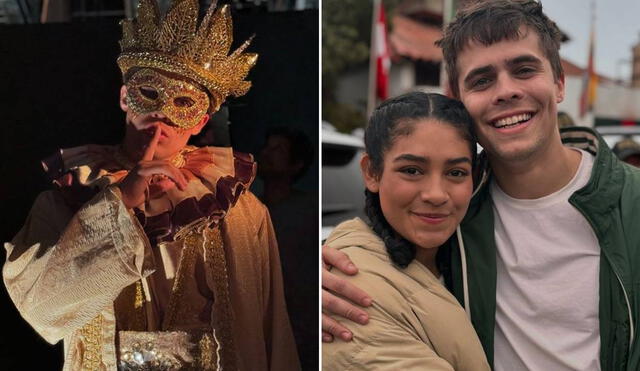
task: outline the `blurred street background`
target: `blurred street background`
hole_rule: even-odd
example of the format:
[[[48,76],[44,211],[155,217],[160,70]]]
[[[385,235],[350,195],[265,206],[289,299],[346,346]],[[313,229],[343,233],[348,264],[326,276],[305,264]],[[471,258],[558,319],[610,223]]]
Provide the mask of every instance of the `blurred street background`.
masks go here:
[[[441,50],[433,44],[441,38],[442,30],[459,6],[466,4],[464,0],[322,0],[322,151],[322,220],[324,237],[341,220],[363,215],[364,188],[357,163],[363,150],[362,134],[369,112],[384,99],[411,91],[448,93],[443,87],[444,76]],[[565,77],[566,98],[558,106],[560,126],[579,126],[596,127],[611,147],[622,141],[618,156],[640,156],[640,68],[640,0],[541,0],[545,13],[558,24],[564,37],[560,51]]]

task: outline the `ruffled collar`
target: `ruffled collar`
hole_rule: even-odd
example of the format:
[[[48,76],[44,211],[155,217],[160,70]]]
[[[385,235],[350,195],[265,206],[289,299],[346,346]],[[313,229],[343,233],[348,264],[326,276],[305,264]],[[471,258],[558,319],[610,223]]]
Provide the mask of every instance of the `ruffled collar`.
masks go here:
[[[179,154],[180,158],[176,164],[187,180],[187,187],[182,192],[175,187],[165,192],[150,192],[150,196],[146,202],[133,210],[152,244],[174,240],[177,234],[186,227],[197,225],[212,225],[220,222],[237,201],[241,194],[247,190],[255,177],[256,165],[251,155],[237,152],[225,147],[199,147],[188,146]],[[127,175],[133,164],[128,163],[117,146],[103,146],[89,145],[61,151],[55,155],[43,161],[43,166],[55,184],[61,191],[70,206],[77,209],[97,193],[110,185],[116,184]],[[153,179],[149,188],[153,190]]]

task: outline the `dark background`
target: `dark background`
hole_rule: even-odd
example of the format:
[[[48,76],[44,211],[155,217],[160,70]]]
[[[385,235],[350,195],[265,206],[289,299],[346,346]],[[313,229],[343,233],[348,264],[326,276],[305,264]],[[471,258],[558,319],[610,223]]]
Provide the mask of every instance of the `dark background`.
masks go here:
[[[3,179],[0,183],[1,241],[10,241],[22,225],[37,194],[50,187],[41,170],[40,160],[57,150],[89,143],[116,144],[124,134],[124,114],[117,105],[122,76],[115,62],[119,51],[120,28],[116,21],[103,20],[91,22],[60,24],[0,25],[0,135],[1,145],[0,168]],[[267,127],[285,125],[301,129],[308,135],[316,148],[314,165],[299,183],[300,188],[317,192],[318,184],[318,11],[267,13],[234,13],[234,49],[255,33],[255,37],[248,51],[259,53],[258,63],[247,77],[254,85],[246,96],[228,100],[231,140],[237,150],[257,154],[262,145]],[[62,344],[51,346],[38,336],[21,317],[1,284],[0,295],[0,311],[3,325],[0,334],[0,370],[59,370],[62,364]],[[285,281],[294,279],[307,281],[310,292],[303,308],[289,306],[294,329],[302,319],[317,318],[317,294],[317,246],[309,246],[309,277],[285,277]],[[318,369],[317,326],[314,322],[302,342],[300,353],[304,369]],[[313,313],[312,317],[300,317],[297,313]],[[5,249],[0,249],[0,258],[4,261]]]

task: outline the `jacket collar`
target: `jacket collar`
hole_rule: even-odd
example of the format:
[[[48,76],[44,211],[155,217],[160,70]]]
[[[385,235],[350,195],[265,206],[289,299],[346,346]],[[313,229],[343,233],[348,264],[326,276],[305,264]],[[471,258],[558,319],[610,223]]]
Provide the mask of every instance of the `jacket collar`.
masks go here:
[[[608,146],[602,137],[594,129],[583,127],[572,127],[561,130],[561,136],[564,144],[586,150],[595,155],[593,170],[588,183],[571,197],[569,201],[586,215],[601,215],[612,209],[619,200],[623,185],[624,169],[622,164]],[[596,229],[600,228],[592,222],[592,226]]]
[[[581,149],[595,155],[593,170],[588,183],[571,197],[570,201],[586,208],[588,213],[600,213],[609,209],[616,203],[622,189],[623,184],[620,180],[623,175],[623,168],[619,161],[602,137],[594,129],[585,127],[568,127],[560,130],[562,142],[566,146]],[[490,198],[489,185],[493,175],[485,151],[478,156],[477,185],[469,209],[470,214]]]

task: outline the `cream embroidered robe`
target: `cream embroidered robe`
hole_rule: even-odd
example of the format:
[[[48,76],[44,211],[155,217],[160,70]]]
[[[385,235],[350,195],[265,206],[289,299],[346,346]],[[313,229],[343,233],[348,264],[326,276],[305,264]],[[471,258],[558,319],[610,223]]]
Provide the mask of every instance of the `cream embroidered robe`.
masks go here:
[[[215,330],[223,350],[213,351],[209,360],[223,369],[256,370],[299,370],[297,354],[285,306],[278,251],[267,209],[245,188],[229,190],[221,181],[238,175],[240,165],[229,148],[189,148],[183,172],[190,181],[186,194],[160,195],[143,210],[129,211],[120,200],[118,188],[112,185],[127,174],[125,170],[114,171],[116,149],[107,147],[106,156],[112,164],[98,163],[110,170],[96,169],[95,156],[82,159],[90,165],[74,167],[74,179],[83,186],[95,185],[99,192],[77,210],[69,206],[69,199],[62,191],[48,191],[39,195],[24,226],[11,243],[6,243],[7,259],[3,269],[3,277],[9,293],[23,317],[52,345],[63,338],[65,347],[65,370],[94,369],[115,371],[117,364],[116,339],[120,330],[149,331],[189,330],[198,326]],[[228,208],[213,218],[199,217],[183,226],[177,207],[186,199],[202,201],[210,194],[227,194]],[[159,215],[171,215],[171,239],[164,241],[156,236],[150,241],[148,223]],[[208,203],[207,213],[215,208]]]

